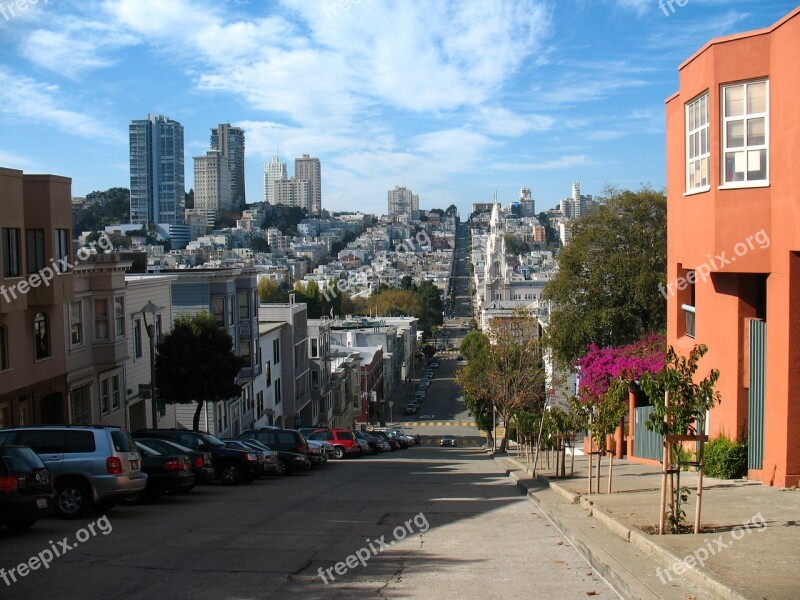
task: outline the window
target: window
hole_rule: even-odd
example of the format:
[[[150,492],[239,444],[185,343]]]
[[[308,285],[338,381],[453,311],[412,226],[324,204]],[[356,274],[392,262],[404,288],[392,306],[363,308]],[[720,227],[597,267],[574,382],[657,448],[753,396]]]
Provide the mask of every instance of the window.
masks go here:
[[[6,330],[4,326],[0,326],[0,371],[8,369],[9,367],[8,355],[7,338]]]
[[[225,301],[224,297],[213,297],[212,300],[212,311],[218,326],[223,327],[225,326]]]
[[[245,362],[245,367],[249,367],[251,364],[251,340],[240,340],[239,349],[239,355]]]
[[[266,385],[267,387],[271,386],[272,382],[271,375],[271,365],[270,361],[267,361],[265,367]]]
[[[18,277],[21,275],[20,268],[20,254],[19,229],[13,228],[2,228],[2,237],[3,271],[5,277]]]
[[[723,179],[725,184],[751,184],[762,185],[768,182],[768,81],[756,81],[723,87]]]
[[[686,127],[686,159],[687,163],[686,184],[686,191],[691,192],[707,190],[710,186],[709,173],[710,150],[709,143],[709,96],[706,92],[703,96],[687,104],[685,117]]]
[[[44,229],[28,229],[26,232],[26,238],[27,250],[26,254],[27,264],[27,270],[29,274],[37,273],[43,269],[45,265],[45,254]]]
[[[35,314],[34,323],[34,336],[35,356],[36,360],[44,359],[50,356],[50,346],[48,322],[47,316],[42,311]]]
[[[134,322],[134,358],[138,359],[143,357],[141,319],[135,319]]]
[[[92,423],[90,401],[90,385],[84,385],[74,389],[70,393],[70,423],[81,425]]]
[[[120,398],[121,392],[120,379],[120,375],[116,374],[110,378],[111,386],[110,384],[111,406],[112,410],[116,410],[120,408]]]
[[[56,269],[59,272],[66,272],[70,255],[70,238],[68,229],[55,229],[55,247]]]
[[[311,351],[311,357],[316,359],[319,355],[318,346],[318,341],[315,337],[310,339]]]
[[[273,340],[273,361],[276,365],[280,363],[280,340]]]
[[[70,311],[69,315],[70,319],[70,342],[72,346],[79,346],[83,344],[82,301],[75,301],[70,303]]]
[[[239,291],[237,294],[238,298],[239,320],[247,320],[250,316],[250,312],[249,297],[250,295],[248,291]]]
[[[311,388],[315,390],[320,388],[319,387],[319,371],[315,370],[311,370]]]
[[[95,333],[95,338],[98,340],[109,340],[109,326],[108,303],[108,299],[102,298],[104,299],[95,299],[94,307]]]
[[[124,297],[114,297],[115,320],[116,336],[118,338],[122,338],[126,336],[125,327],[124,301]]]
[[[696,325],[695,310],[695,270],[686,270],[678,285],[678,300],[681,304],[681,308],[684,314],[684,335],[691,338],[695,338]],[[681,271],[679,266],[679,273]]]
[[[105,415],[110,412],[110,393],[109,391],[110,387],[109,383],[109,379],[104,379],[100,381],[100,402],[101,414]]]
[[[234,309],[235,297],[231,295],[228,301],[228,324],[233,325],[235,318],[235,307]]]
[[[162,315],[158,314],[155,317],[155,343],[160,344],[162,340]]]
[[[275,405],[279,404],[282,400],[281,380],[282,379],[278,378],[275,381]]]

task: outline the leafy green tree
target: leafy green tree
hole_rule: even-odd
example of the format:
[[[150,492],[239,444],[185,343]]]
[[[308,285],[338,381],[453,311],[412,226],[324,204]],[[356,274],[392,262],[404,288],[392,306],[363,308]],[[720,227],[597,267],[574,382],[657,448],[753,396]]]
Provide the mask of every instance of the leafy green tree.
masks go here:
[[[658,286],[664,283],[666,271],[666,199],[664,193],[646,187],[636,192],[609,190],[610,195],[597,211],[573,222],[572,240],[558,255],[559,271],[546,287],[542,298],[552,301],[552,311],[548,336],[555,358],[562,365],[567,365],[582,356],[590,342],[602,347],[625,345],[634,342],[645,333],[666,331],[666,304]]]
[[[282,303],[288,301],[288,294],[282,291],[278,283],[273,280],[267,278],[263,278],[259,281],[258,286],[259,298],[261,303]]]
[[[235,380],[245,361],[232,352],[233,340],[227,332],[219,327],[214,317],[206,312],[196,315],[180,315],[176,318],[172,329],[158,345],[155,368],[158,388],[168,404],[186,404],[197,401],[197,405],[193,420],[193,429],[198,431],[200,417],[205,402],[225,400],[240,394],[241,388]]]
[[[260,253],[266,253],[270,252],[270,247],[266,239],[262,237],[255,236],[251,238],[250,248],[255,252]]]
[[[416,292],[418,300],[420,304],[419,325],[420,329],[429,334],[434,326],[443,324],[443,305],[439,289],[430,281],[426,280],[419,285]]]

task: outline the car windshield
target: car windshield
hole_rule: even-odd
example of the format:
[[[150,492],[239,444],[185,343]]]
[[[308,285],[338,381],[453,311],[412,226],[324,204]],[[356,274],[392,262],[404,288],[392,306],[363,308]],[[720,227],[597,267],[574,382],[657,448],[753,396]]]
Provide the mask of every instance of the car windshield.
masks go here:
[[[45,467],[38,455],[32,449],[24,447],[4,447],[0,449],[0,458],[3,462],[10,473],[18,474],[29,473],[38,469],[44,469]]]
[[[271,448],[268,446],[257,440],[249,438],[245,439],[240,441],[242,441],[246,443],[251,444],[261,449],[270,450],[271,452]]]
[[[154,448],[144,443],[140,442],[136,442],[137,448],[142,452],[149,455],[158,456],[162,455],[162,452],[160,452]]]
[[[218,447],[226,445],[224,442],[215,436],[210,434],[202,434],[201,437],[205,442],[207,444],[212,447]]]

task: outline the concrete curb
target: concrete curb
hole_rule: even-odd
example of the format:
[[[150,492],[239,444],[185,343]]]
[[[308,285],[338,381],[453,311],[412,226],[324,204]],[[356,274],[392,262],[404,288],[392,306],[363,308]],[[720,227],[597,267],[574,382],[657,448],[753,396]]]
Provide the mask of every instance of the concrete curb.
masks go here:
[[[573,492],[543,476],[538,475],[529,481],[537,481],[542,487],[552,489],[573,504],[579,504],[610,531],[623,540],[629,543],[645,555],[657,561],[667,568],[684,560],[656,542],[653,537],[620,522],[592,501],[591,497]],[[700,587],[714,597],[729,598],[733,600],[748,600],[748,597],[694,566],[685,564],[682,578]],[[552,521],[554,517],[550,508],[535,492],[530,490],[522,483],[522,479],[515,471],[505,471],[549,517]],[[575,543],[576,534],[565,520],[553,521],[596,569],[595,564],[584,553],[585,545]],[[623,574],[608,572],[598,571],[620,593],[625,591]],[[507,455],[502,457],[530,477],[532,477],[532,469]],[[623,588],[616,587],[622,582]]]

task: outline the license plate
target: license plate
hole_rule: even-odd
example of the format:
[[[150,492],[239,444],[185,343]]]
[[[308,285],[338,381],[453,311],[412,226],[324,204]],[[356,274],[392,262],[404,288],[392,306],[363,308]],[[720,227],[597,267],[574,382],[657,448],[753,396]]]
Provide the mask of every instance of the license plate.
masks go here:
[[[36,500],[36,504],[37,508],[47,508],[48,506],[48,502],[46,498],[37,498]]]
[[[139,461],[137,460],[131,460],[130,463],[130,469],[133,470],[139,470]]]

